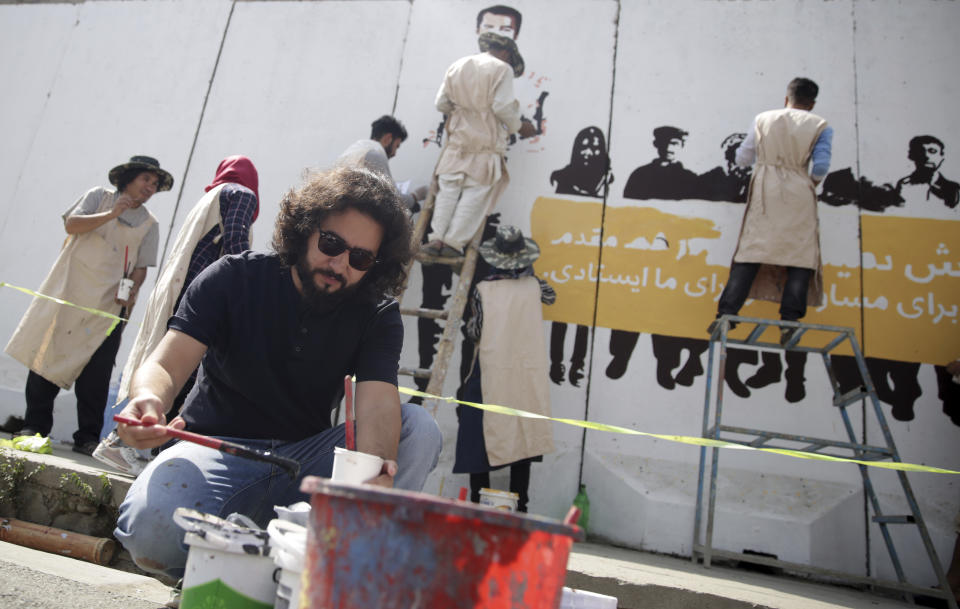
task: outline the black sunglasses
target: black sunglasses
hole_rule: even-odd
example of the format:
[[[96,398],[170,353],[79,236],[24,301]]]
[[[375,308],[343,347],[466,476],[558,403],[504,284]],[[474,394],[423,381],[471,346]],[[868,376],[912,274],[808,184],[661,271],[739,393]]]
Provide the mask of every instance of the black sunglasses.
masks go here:
[[[341,236],[331,232],[320,230],[318,240],[318,249],[325,255],[332,257],[338,256],[345,251],[349,252],[348,260],[351,267],[359,271],[366,271],[379,261],[375,255],[368,250],[360,248],[349,247]]]

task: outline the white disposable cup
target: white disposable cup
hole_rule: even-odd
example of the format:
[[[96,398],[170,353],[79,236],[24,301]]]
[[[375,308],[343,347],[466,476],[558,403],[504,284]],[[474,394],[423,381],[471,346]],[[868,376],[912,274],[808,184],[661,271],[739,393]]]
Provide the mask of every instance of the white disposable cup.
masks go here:
[[[122,278],[120,281],[117,292],[117,299],[122,300],[128,300],[130,296],[131,291],[134,285],[134,281],[129,278]]]
[[[335,447],[333,471],[331,477],[333,481],[353,483],[364,483],[380,474],[383,462],[381,457],[365,453],[349,450],[339,447]]]
[[[519,495],[516,493],[494,489],[482,488],[479,492],[480,497],[479,502],[480,504],[507,511],[516,511],[519,499]]]

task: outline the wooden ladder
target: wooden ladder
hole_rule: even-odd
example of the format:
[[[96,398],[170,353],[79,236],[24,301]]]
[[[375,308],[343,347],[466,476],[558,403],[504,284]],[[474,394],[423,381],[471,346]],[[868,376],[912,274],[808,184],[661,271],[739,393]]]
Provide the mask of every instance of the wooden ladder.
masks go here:
[[[451,296],[447,301],[447,309],[412,308],[400,306],[401,315],[438,320],[443,320],[443,330],[430,368],[411,368],[401,366],[398,371],[401,375],[410,376],[416,379],[428,379],[425,392],[437,396],[441,396],[450,360],[453,353],[477,264],[478,256],[478,249],[484,230],[483,222],[467,246],[464,257],[431,256],[418,252],[408,265],[407,272],[408,281],[411,268],[416,261],[422,264],[439,264],[449,266],[458,277]],[[415,250],[419,250],[424,235],[428,230],[434,207],[436,193],[433,188],[426,199],[414,226],[412,245]],[[429,401],[432,407],[431,412],[435,415],[438,404],[436,399],[424,400],[424,407]],[[407,287],[406,283],[397,299],[402,303]]]

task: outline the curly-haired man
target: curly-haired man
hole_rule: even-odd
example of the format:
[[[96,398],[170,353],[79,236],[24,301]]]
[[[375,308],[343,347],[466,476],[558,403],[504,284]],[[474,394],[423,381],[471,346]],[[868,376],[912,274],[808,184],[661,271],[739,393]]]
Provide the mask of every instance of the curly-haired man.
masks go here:
[[[184,442],[164,450],[136,480],[121,507],[116,534],[142,568],[176,577],[183,575],[187,552],[182,532],[170,517],[177,507],[186,506],[220,516],[240,511],[264,526],[272,517],[273,505],[286,505],[305,499],[298,489],[303,475],[331,476],[334,446],[344,446],[344,425],[332,426],[330,412],[342,395],[344,375],[356,375],[357,450],[384,457],[383,470],[370,483],[419,491],[438,458],[442,441],[435,420],[418,406],[400,403],[396,380],[403,333],[397,301],[388,298],[400,292],[410,255],[411,228],[392,182],[381,175],[364,169],[342,167],[310,175],[302,186],[287,193],[280,206],[270,254],[250,252],[224,257],[201,273],[188,288],[159,346],[137,371],[132,381],[131,400],[122,414],[141,420],[142,426],[119,425],[118,432],[125,443],[142,449],[165,443],[164,425],[234,440],[300,462],[300,478],[294,480],[270,464],[242,459]],[[196,383],[179,416],[167,422],[164,415],[182,383],[202,359]]]

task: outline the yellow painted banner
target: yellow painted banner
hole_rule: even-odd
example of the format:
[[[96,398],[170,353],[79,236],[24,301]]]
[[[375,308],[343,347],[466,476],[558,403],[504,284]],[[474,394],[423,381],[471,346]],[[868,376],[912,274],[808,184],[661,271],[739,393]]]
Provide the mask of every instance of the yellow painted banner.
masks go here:
[[[713,220],[664,212],[652,207],[607,207],[604,214],[601,203],[542,197],[535,202],[531,218],[533,237],[541,247],[541,256],[535,266],[537,273],[554,287],[558,295],[555,305],[543,308],[546,319],[587,325],[592,324],[594,297],[597,293],[597,326],[616,329],[706,339],[706,327],[716,314],[716,304],[727,279],[730,262],[708,264],[707,249],[719,247],[722,234]],[[805,322],[860,329],[860,275],[858,267],[824,266],[824,305],[809,310]],[[746,317],[779,318],[778,303],[750,300],[740,313]],[[820,342],[815,333],[809,333],[801,344],[816,345]],[[741,339],[750,329],[741,327],[730,335]]]
[[[867,354],[882,358],[944,365],[960,357],[960,324],[957,319],[960,302],[960,221],[866,215],[862,217],[864,292],[866,308],[864,313]]]

